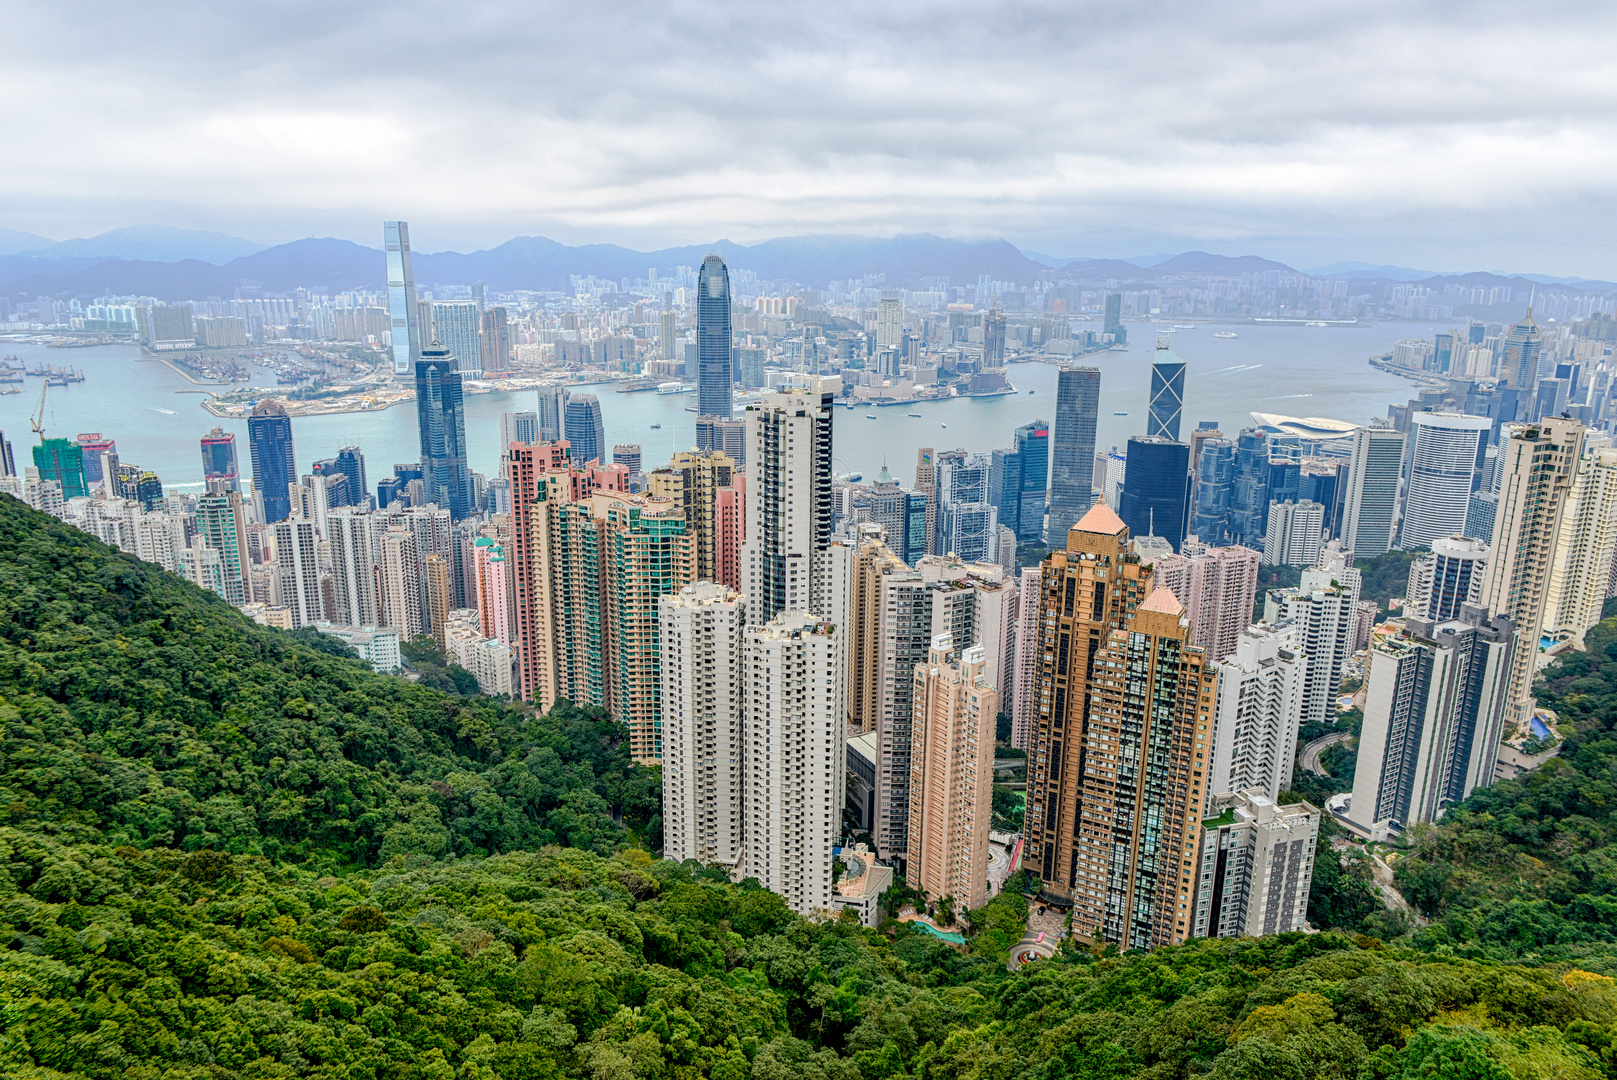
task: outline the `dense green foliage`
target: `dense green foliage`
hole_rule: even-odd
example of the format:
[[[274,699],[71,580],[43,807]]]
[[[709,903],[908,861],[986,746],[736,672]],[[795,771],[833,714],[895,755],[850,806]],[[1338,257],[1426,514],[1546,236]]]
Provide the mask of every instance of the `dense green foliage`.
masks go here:
[[[1379,556],[1355,560],[1354,566],[1362,573],[1361,599],[1375,602],[1384,616],[1390,599],[1405,597],[1407,590],[1410,565],[1418,558],[1423,558],[1429,553],[1424,549],[1411,550],[1393,549]]]
[[[74,840],[217,850],[365,864],[402,856],[490,853],[557,842],[609,852],[625,840],[613,807],[633,826],[657,828],[655,771],[631,769],[622,728],[597,714],[567,707],[545,718],[486,699],[449,697],[283,632],[256,626],[213,595],[0,495],[0,805],[9,824]]]
[[[1463,1077],[1586,1080],[1617,1076],[1617,983],[1566,964],[1517,964],[1521,947],[1607,967],[1599,914],[1610,893],[1617,623],[1591,635],[1592,653],[1561,664],[1547,693],[1570,723],[1565,763],[1474,797],[1405,861],[1411,894],[1445,911],[1398,947],[1340,932],[1193,943],[1144,955],[1070,953],[1011,972],[1004,961],[1026,926],[1026,898],[1014,890],[965,915],[972,935],[963,949],[901,926],[867,930],[848,918],[806,921],[752,882],[732,886],[718,870],[654,860],[634,843],[656,846],[658,771],[629,765],[618,724],[565,704],[549,715],[376,674],[323,641],[256,627],[214,597],[0,497],[0,1071],[19,1080],[208,1080],[309,1077],[378,1080],[539,1080],[550,1077],[796,1080],[1176,1080]],[[1317,922],[1401,935],[1367,890],[1363,857],[1320,859]],[[1555,916],[1563,927],[1544,942],[1523,933]],[[922,899],[895,883],[883,905]]]
[[[1587,652],[1568,653],[1546,671],[1538,693],[1540,704],[1557,712],[1566,739],[1559,757],[1524,777],[1477,791],[1438,825],[1415,831],[1412,853],[1396,865],[1400,890],[1435,921],[1415,936],[1416,945],[1447,945],[1467,954],[1503,957],[1535,956],[1575,958],[1595,970],[1617,974],[1617,619],[1608,618],[1587,634]]]
[[[792,915],[774,894],[715,882],[716,872],[653,861],[633,850],[610,858],[559,849],[328,878],[259,857],[70,845],[0,829],[0,930],[13,944],[0,952],[1,1059],[6,1075],[31,1080],[237,1077],[496,1078],[591,1077],[886,1080],[899,1077],[1045,1079],[1508,1076],[1596,1080],[1617,1007],[1609,980],[1362,947],[1338,934],[1208,942],[1117,959],[1040,962],[1022,974],[915,933],[895,941],[842,919],[816,925]]]

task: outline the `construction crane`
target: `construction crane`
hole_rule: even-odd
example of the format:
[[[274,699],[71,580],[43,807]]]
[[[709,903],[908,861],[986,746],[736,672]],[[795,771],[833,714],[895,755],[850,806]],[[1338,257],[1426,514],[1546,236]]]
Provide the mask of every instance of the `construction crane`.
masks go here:
[[[33,432],[37,434],[42,446],[44,441],[43,415],[45,403],[46,392],[48,388],[48,381],[42,385],[40,403],[35,417],[31,418],[31,425]]]

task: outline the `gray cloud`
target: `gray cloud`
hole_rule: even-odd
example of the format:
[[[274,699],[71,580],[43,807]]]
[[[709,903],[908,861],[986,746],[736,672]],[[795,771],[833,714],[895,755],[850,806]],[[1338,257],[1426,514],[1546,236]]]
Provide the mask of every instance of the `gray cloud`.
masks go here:
[[[144,220],[230,231],[271,242],[317,232],[373,242],[382,216],[407,216],[422,247],[472,247],[522,232],[645,245],[729,237],[740,242],[804,230],[1000,235],[1053,254],[1124,254],[1190,245],[1267,254],[1305,265],[1347,257],[1441,268],[1487,266],[1611,277],[1617,201],[1617,83],[1609,72],[1617,11],[1597,4],[1405,3],[1338,5],[1177,3],[451,4],[397,0],[387,3],[33,4],[8,13],[12,49],[0,81],[9,110],[0,173],[0,224],[65,237]]]

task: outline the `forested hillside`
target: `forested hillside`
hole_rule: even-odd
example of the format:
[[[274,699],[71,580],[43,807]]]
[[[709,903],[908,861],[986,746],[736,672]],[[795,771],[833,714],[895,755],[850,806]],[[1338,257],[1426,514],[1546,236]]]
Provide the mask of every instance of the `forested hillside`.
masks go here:
[[[658,774],[629,765],[618,724],[570,706],[546,716],[491,700],[456,697],[371,671],[320,640],[256,627],[216,598],[0,496],[0,1076],[31,1080],[214,1080],[294,1077],[447,1080],[688,1078],[848,1080],[1058,1080],[1459,1077],[1582,1080],[1617,1076],[1617,993],[1595,903],[1611,884],[1613,627],[1590,656],[1557,670],[1557,706],[1583,729],[1564,766],[1476,797],[1429,839],[1463,855],[1443,861],[1424,850],[1406,861],[1448,906],[1433,925],[1399,942],[1339,932],[1211,942],[1123,956],[1075,951],[1012,974],[1004,960],[1021,915],[1002,903],[963,950],[892,924],[870,931],[844,919],[810,923],[754,884],[730,885],[719,872],[654,860]],[[1514,904],[1581,928],[1542,940],[1494,933]],[[1391,929],[1343,906],[1343,921]]]
[[[632,768],[620,727],[578,708],[543,717],[486,699],[453,697],[372,670],[333,639],[288,634],[256,626],[218,597],[5,497],[0,499],[0,804],[9,824],[73,840],[167,846],[366,865],[403,855],[441,856],[492,853],[558,842],[608,853],[625,843],[625,828],[657,828],[657,771]]]

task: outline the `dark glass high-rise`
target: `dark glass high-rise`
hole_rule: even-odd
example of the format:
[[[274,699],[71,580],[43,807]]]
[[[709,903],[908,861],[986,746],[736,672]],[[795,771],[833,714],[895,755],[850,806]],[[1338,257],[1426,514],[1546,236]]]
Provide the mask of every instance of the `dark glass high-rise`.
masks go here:
[[[732,359],[731,287],[726,263],[718,254],[710,254],[704,260],[698,274],[697,291],[697,415],[731,418],[734,375]]]
[[[297,478],[291,419],[279,401],[270,400],[259,403],[248,420],[249,449],[253,472],[253,483],[263,502],[266,524],[286,519],[290,513],[289,487]]]
[[[1134,537],[1153,535],[1166,539],[1176,552],[1180,551],[1186,536],[1189,498],[1189,445],[1166,439],[1136,436],[1128,441],[1127,466],[1118,514]]]
[[[592,461],[605,462],[606,452],[601,406],[596,395],[587,393],[570,395],[565,408],[565,437],[569,444],[568,456],[574,465],[582,465]]]
[[[462,383],[449,350],[436,341],[423,350],[415,368],[422,477],[427,501],[449,510],[452,520],[460,520],[473,511],[472,488],[467,460]]]
[[[1093,484],[1096,429],[1099,412],[1100,372],[1096,367],[1068,366],[1058,372],[1056,415],[1050,446],[1050,507],[1046,543],[1052,547],[1065,547],[1067,532],[1095,502]]]

